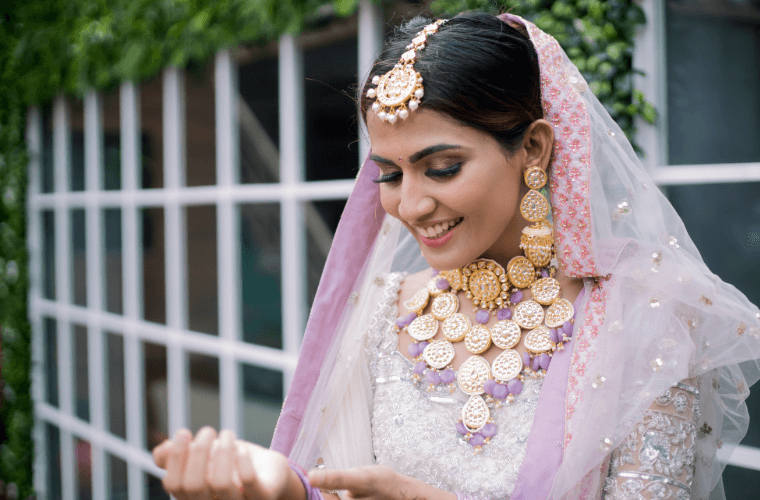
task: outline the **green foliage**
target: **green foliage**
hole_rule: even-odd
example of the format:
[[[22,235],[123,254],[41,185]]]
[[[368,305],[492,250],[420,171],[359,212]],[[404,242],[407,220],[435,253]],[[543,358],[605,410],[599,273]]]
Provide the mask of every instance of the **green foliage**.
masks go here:
[[[31,494],[33,450],[30,445],[33,413],[30,378],[31,363],[30,330],[27,318],[27,269],[25,241],[25,193],[27,157],[22,139],[25,124],[21,106],[0,109],[0,189],[0,350],[0,367],[3,380],[0,410],[0,421],[5,427],[7,439],[0,447],[0,480],[18,485],[22,499]]]
[[[438,14],[448,15],[465,10],[477,9],[495,13],[510,12],[521,16],[531,21],[558,41],[589,84],[590,88],[634,145],[635,149],[639,150],[635,143],[635,118],[639,116],[649,123],[654,124],[657,114],[655,109],[646,99],[642,92],[633,88],[632,77],[636,71],[632,67],[633,40],[636,28],[646,22],[643,11],[637,4],[627,0],[435,0],[432,7]]]
[[[89,89],[108,89],[125,80],[141,80],[151,77],[167,65],[184,66],[209,59],[219,49],[244,43],[265,43],[285,33],[299,34],[328,5],[340,17],[354,13],[359,0],[108,0],[12,0],[0,14],[0,324],[2,328],[2,374],[7,386],[0,416],[8,431],[8,440],[0,446],[0,481],[17,484],[21,499],[32,493],[32,438],[33,410],[30,389],[31,349],[30,329],[27,319],[27,259],[25,245],[25,205],[27,157],[24,139],[26,109],[31,104],[48,102],[59,92],[82,95]],[[645,21],[642,10],[625,0],[503,0],[497,8],[523,15],[557,38],[585,76],[596,93],[630,138],[634,135],[633,118],[640,115],[653,124],[656,111],[631,84],[631,56],[634,28]],[[434,10],[450,12],[473,9],[493,9],[492,0],[436,0]]]

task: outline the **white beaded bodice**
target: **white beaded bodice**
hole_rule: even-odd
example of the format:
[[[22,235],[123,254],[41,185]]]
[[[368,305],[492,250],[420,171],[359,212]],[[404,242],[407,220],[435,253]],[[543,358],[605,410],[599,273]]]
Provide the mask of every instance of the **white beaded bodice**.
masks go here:
[[[402,276],[391,274],[387,278],[386,291],[376,317],[385,320],[373,322],[367,341],[371,371],[375,380],[374,405],[372,419],[373,447],[377,463],[388,466],[402,474],[415,477],[445,491],[466,493],[492,499],[506,499],[512,493],[523,458],[541,387],[541,380],[528,380],[515,402],[497,409],[491,408],[492,416],[497,426],[497,433],[479,455],[458,433],[455,427],[468,396],[458,391],[451,393],[447,390],[428,392],[426,383],[414,382],[412,362],[398,352],[398,338],[393,321],[398,315],[396,302]]]

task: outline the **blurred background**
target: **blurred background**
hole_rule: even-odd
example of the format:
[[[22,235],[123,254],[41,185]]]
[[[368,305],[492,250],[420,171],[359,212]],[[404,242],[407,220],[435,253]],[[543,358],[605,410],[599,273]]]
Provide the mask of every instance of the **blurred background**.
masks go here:
[[[181,426],[196,431],[203,425],[234,429],[239,437],[268,446],[297,360],[301,336],[335,229],[367,148],[353,97],[385,38],[396,25],[419,14],[434,15],[477,7],[521,13],[558,38],[597,94],[636,145],[644,163],[679,212],[709,267],[760,304],[760,57],[760,2],[751,0],[587,0],[503,2],[453,1],[311,2],[229,2],[225,7],[144,0],[132,3],[141,23],[159,23],[172,9],[183,28],[159,34],[167,39],[185,37],[183,52],[151,50],[163,40],[132,44],[143,28],[121,29],[116,14],[58,9],[76,34],[67,50],[76,67],[57,80],[37,85],[43,98],[26,97],[19,139],[28,152],[27,183],[15,194],[26,228],[21,244],[28,252],[28,302],[23,305],[31,337],[23,344],[24,326],[3,327],[4,359],[13,345],[29,346],[34,411],[27,424],[10,425],[10,416],[32,411],[9,380],[3,395],[7,440],[0,448],[0,478],[44,499],[149,499],[166,497],[148,451]],[[728,499],[760,499],[760,398],[754,390],[748,401],[752,418],[749,433],[724,472]],[[250,9],[278,9],[277,24],[236,27],[228,19],[268,19]],[[2,257],[3,280],[26,279],[25,262]],[[25,41],[46,29],[45,12],[27,12]],[[84,64],[110,35],[113,65]],[[27,427],[34,437],[34,448],[14,445]],[[13,6],[4,20],[7,29],[23,9]],[[223,40],[209,49],[202,41],[215,32]]]

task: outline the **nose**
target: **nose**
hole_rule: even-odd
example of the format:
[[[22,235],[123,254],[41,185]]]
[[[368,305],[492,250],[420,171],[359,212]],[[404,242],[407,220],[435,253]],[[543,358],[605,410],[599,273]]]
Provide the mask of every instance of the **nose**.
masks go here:
[[[425,179],[420,179],[413,175],[405,175],[402,181],[400,199],[398,207],[398,212],[401,219],[409,224],[414,225],[428,217],[436,209],[436,202],[433,196],[428,191],[426,184]]]

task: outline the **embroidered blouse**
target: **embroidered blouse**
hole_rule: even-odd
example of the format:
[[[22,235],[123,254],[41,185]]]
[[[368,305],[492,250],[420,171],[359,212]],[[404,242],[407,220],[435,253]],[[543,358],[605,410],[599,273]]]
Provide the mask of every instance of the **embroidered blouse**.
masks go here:
[[[459,492],[472,498],[508,499],[513,491],[524,456],[542,385],[541,380],[528,379],[521,394],[511,403],[490,411],[499,431],[478,454],[454,427],[468,398],[458,390],[451,392],[443,386],[428,392],[427,382],[417,382],[413,377],[413,363],[398,351],[398,335],[394,322],[398,315],[396,303],[403,278],[402,274],[392,273],[387,276],[383,297],[365,339],[374,385],[374,404],[372,418],[373,447],[377,463],[388,466],[399,473],[414,477],[445,491]],[[697,390],[690,384],[678,384],[659,398],[620,446],[611,453],[610,468],[603,495],[604,500],[688,499],[693,476],[696,432],[695,414]]]

